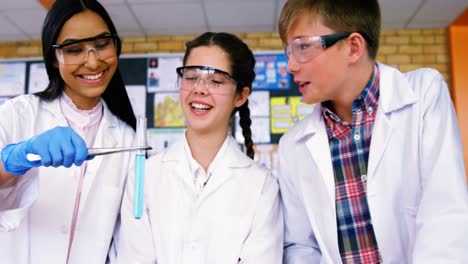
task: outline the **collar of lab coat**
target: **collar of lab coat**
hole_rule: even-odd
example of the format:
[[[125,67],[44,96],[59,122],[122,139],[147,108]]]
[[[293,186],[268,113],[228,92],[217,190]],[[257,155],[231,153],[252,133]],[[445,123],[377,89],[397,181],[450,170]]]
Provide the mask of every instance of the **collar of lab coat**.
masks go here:
[[[230,136],[228,136],[229,144],[222,157],[217,162],[217,164],[213,170],[209,181],[200,196],[198,202],[202,202],[218,190],[227,181],[239,177],[243,177],[249,174],[248,170],[254,162],[254,161],[244,154],[241,151],[236,141]],[[184,150],[184,140],[178,140],[169,147],[163,155],[162,160],[163,164],[173,162],[175,167],[175,174],[181,176],[186,182],[192,182],[192,177],[186,177],[191,175],[189,171],[187,160]]]
[[[98,135],[105,130],[110,129],[118,127],[118,122],[119,124],[118,118],[111,113],[107,105],[104,100],[102,100],[103,106],[103,114],[101,122],[97,133],[95,142],[93,146],[104,147],[113,147],[117,146],[118,141],[113,137],[114,133],[106,133],[105,137]],[[57,99],[52,101],[43,101],[43,105],[45,110],[47,111],[57,119],[62,126],[68,126],[68,123],[61,110],[59,100]]]
[[[239,168],[246,167],[251,165],[253,161],[241,151],[238,144],[232,137],[228,135],[229,145],[224,154],[224,156],[219,162],[218,168],[226,166],[232,168]],[[163,158],[163,162],[168,161],[181,161],[185,159],[184,150],[184,140],[177,140],[172,146],[168,148]]]
[[[385,65],[380,63],[377,63],[381,73],[380,76],[380,85],[379,90],[380,94],[379,99],[379,108],[386,114],[396,111],[408,105],[413,104],[417,102],[417,97],[414,93],[412,87],[410,87],[409,83],[406,79],[407,77],[402,73],[396,69]]]
[[[418,99],[417,98],[405,77],[401,72],[389,66],[377,62],[380,71],[379,96],[379,107],[378,111],[381,111],[387,115],[408,105],[416,103]],[[321,130],[324,125],[321,104],[316,104],[312,112],[302,123],[304,125],[297,127],[300,131],[296,135],[296,141],[302,140],[304,138],[314,134]]]

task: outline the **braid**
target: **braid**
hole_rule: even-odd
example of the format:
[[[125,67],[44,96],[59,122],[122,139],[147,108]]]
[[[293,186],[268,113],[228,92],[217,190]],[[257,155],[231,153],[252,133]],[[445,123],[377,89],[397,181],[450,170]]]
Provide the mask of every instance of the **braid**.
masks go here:
[[[252,135],[250,125],[251,127],[250,110],[248,106],[248,100],[240,107],[239,108],[239,112],[240,120],[239,122],[242,129],[242,133],[244,138],[244,144],[246,148],[246,154],[252,159],[254,159],[254,155],[253,142],[251,137]]]

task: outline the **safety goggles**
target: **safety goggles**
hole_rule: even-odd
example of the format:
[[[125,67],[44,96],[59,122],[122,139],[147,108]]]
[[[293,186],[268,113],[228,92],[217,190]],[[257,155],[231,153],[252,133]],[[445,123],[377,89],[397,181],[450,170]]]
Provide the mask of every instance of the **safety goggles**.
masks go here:
[[[290,44],[286,45],[285,49],[285,53],[289,61],[291,54],[292,54],[297,62],[304,63],[310,60],[319,55],[326,49],[332,46],[341,40],[346,38],[352,34],[348,32],[346,33],[338,33],[326,35],[318,36],[307,36],[299,38],[294,39]]]
[[[199,86],[200,80],[204,80],[204,86],[210,94],[228,95],[234,93],[235,86],[231,85],[236,83],[236,82],[230,73],[210,67],[197,65],[195,66],[190,66],[178,67],[176,71],[178,75],[178,80],[177,84],[180,90],[192,90]]]
[[[64,43],[51,45],[55,50],[57,58],[60,64],[64,64],[79,65],[84,63],[88,60],[89,52],[93,51],[97,59],[102,61],[117,55],[116,54],[116,49],[115,36],[106,35],[97,36],[78,40],[67,41]]]

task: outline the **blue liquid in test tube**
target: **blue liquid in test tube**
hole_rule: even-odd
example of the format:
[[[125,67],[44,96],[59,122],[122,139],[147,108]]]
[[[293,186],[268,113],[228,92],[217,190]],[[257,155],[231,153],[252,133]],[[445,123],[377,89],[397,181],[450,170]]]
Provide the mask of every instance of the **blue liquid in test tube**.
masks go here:
[[[138,150],[135,159],[135,168],[134,191],[134,200],[133,213],[135,218],[139,219],[143,216],[144,192],[144,180],[145,164],[146,152],[143,150]],[[139,116],[137,119],[137,136],[138,146],[147,146],[146,137],[146,118]]]

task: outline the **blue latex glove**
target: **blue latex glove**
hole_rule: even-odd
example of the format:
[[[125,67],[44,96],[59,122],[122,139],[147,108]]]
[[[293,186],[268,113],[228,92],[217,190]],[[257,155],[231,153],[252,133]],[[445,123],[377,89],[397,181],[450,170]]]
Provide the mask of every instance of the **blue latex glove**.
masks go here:
[[[74,130],[69,127],[56,127],[34,137],[16,144],[7,145],[1,152],[1,157],[4,168],[7,172],[17,175],[21,175],[25,173],[30,169],[34,167],[45,166],[50,166],[57,167],[62,166],[69,167],[74,164],[79,166],[88,158],[88,150],[85,142]],[[29,153],[40,155],[41,160],[35,161],[30,161],[25,157]]]

